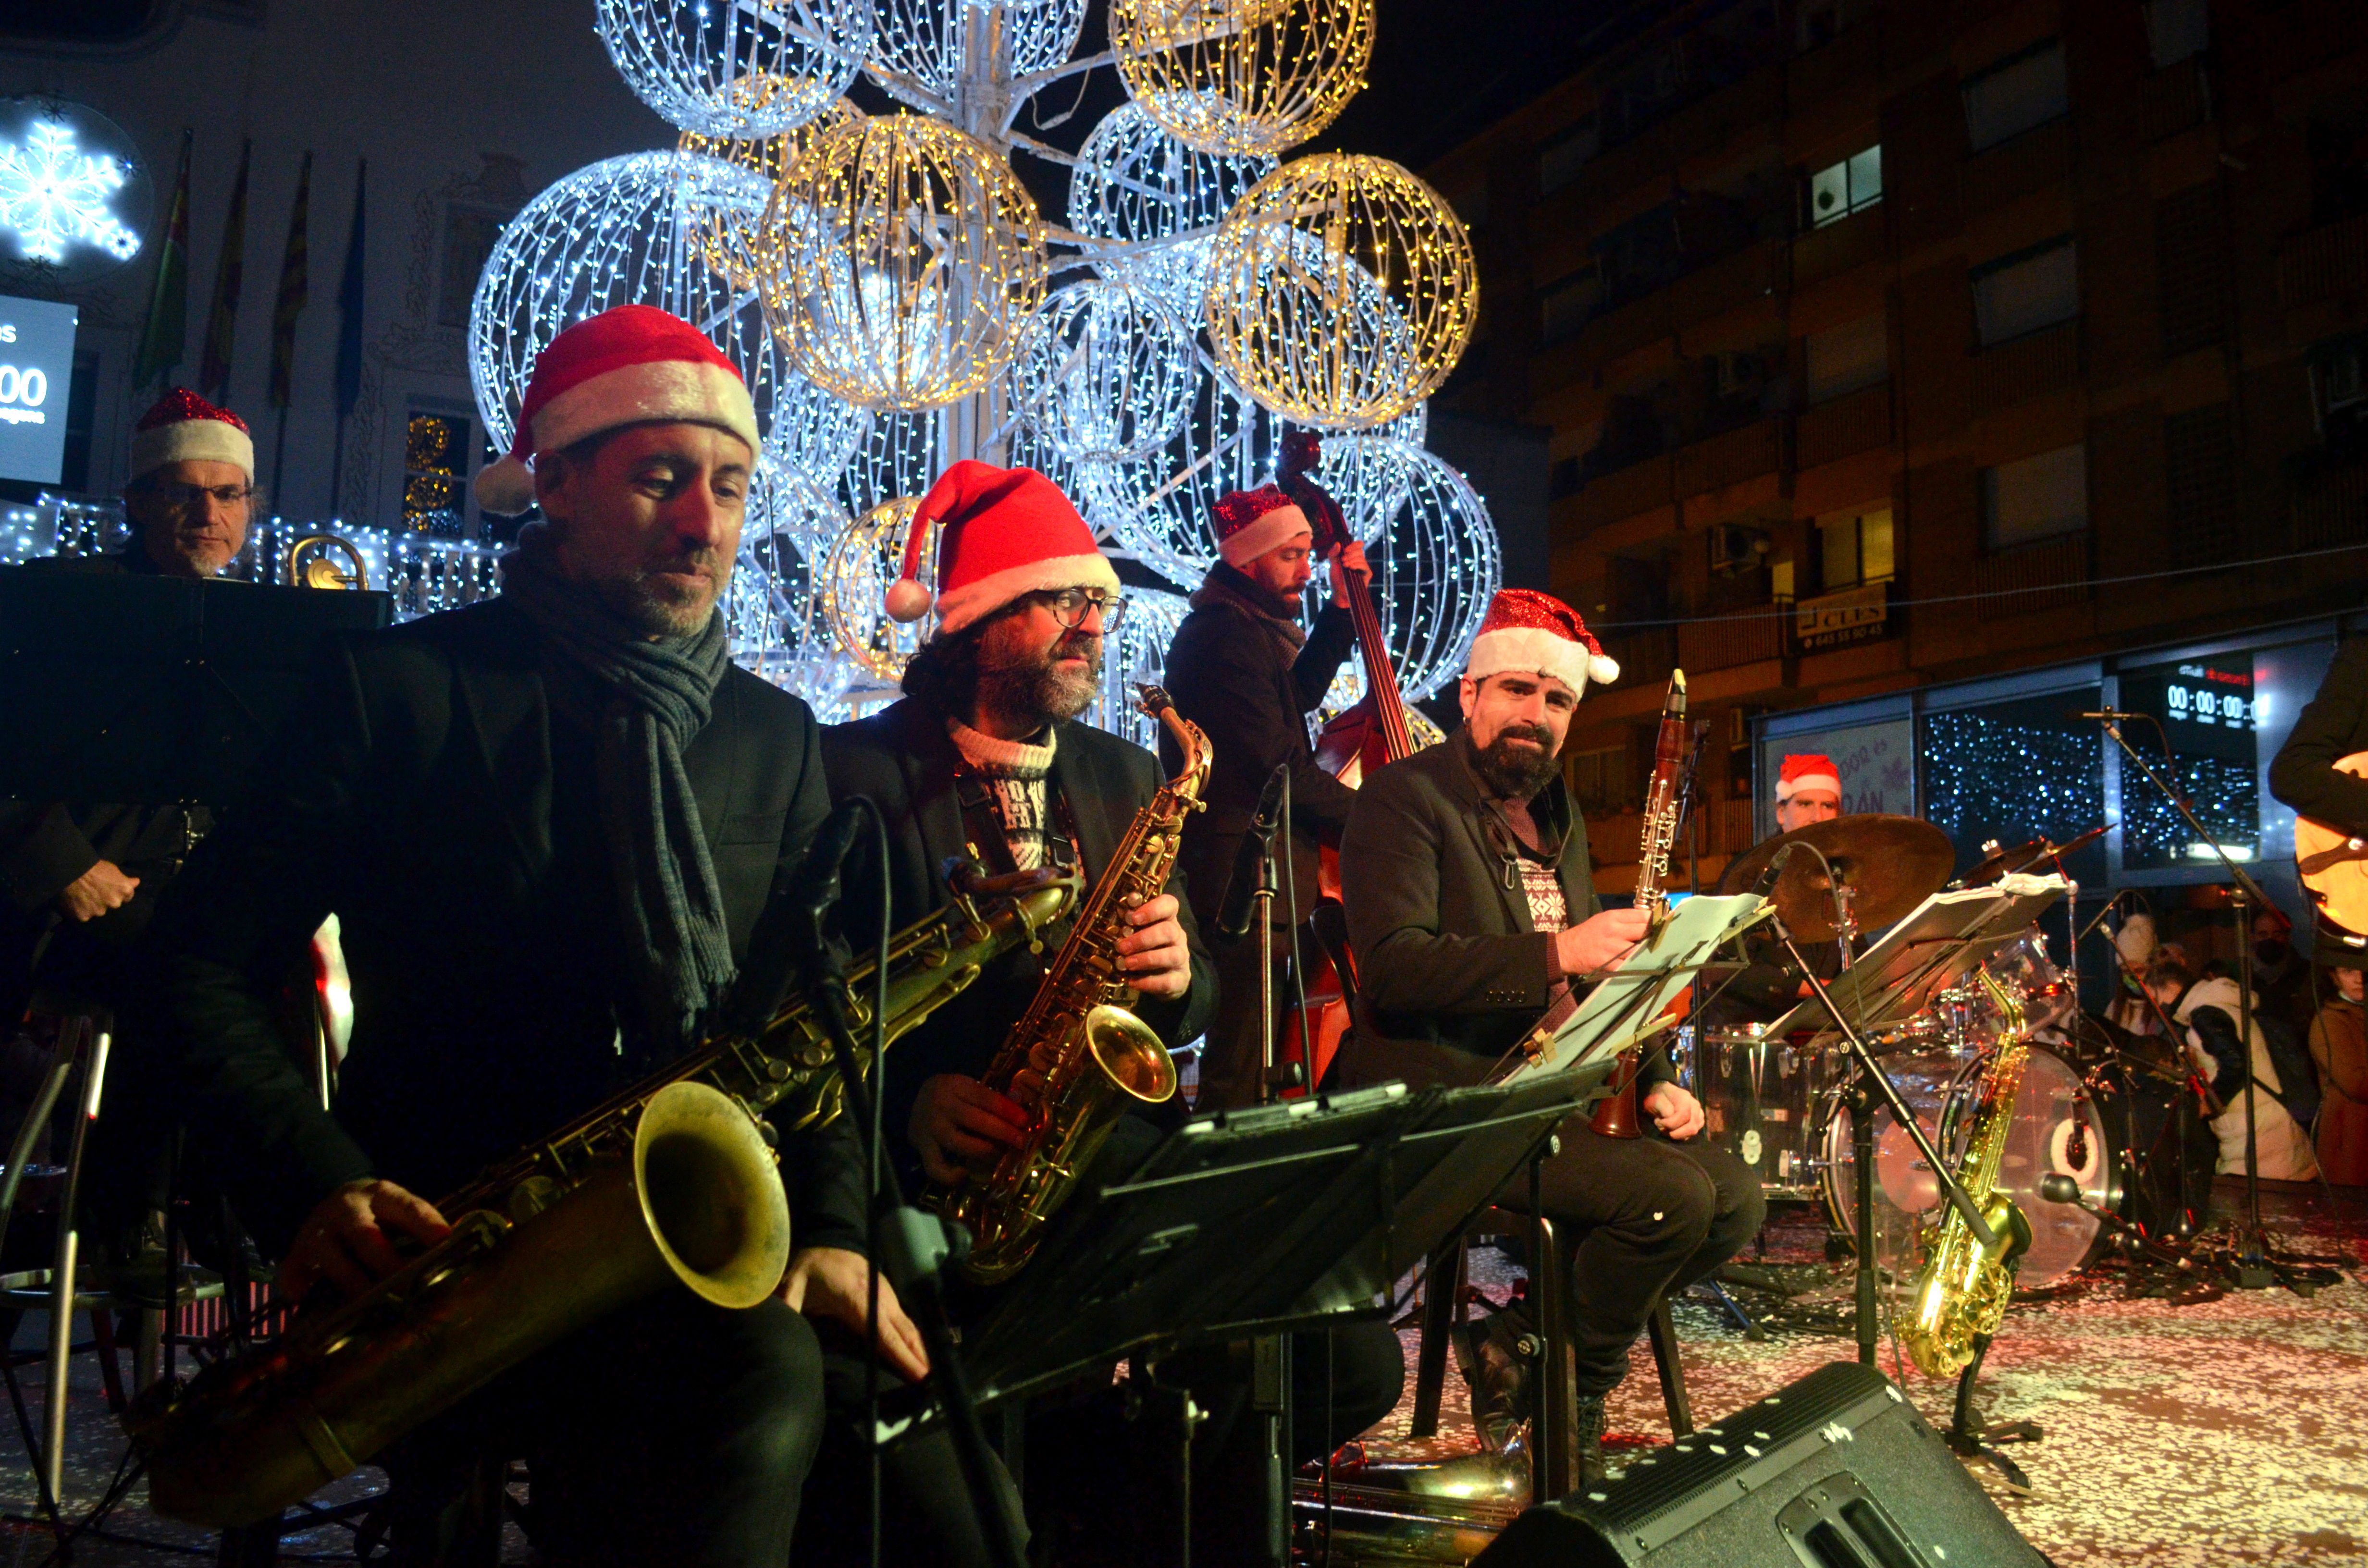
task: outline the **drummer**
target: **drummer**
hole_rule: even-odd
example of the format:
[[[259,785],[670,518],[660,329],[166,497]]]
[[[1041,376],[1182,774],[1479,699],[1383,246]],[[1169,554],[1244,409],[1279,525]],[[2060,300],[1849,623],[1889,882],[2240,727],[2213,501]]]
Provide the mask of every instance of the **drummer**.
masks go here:
[[[1706,1011],[1704,1022],[1725,1027],[1773,1022],[1811,994],[1805,981],[1799,979],[1770,938],[1747,938],[1746,949],[1751,962],[1725,986]],[[1774,789],[1774,811],[1780,835],[1839,817],[1842,808],[1841,782],[1836,763],[1824,754],[1785,755]],[[1798,943],[1802,955],[1823,981],[1840,972],[1839,940]]]

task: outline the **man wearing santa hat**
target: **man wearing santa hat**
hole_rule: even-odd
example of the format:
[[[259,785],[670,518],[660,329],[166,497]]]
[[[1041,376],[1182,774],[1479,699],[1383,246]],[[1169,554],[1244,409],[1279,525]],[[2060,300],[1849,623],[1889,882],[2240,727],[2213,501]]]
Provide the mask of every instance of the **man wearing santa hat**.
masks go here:
[[[1738,944],[1748,964],[1714,990],[1697,1021],[1703,1029],[1776,1022],[1812,993],[1771,935],[1759,931],[1746,936]],[[1783,756],[1773,792],[1779,835],[1839,817],[1843,801],[1839,767],[1824,754],[1794,754]],[[1838,939],[1796,943],[1820,980],[1833,980],[1840,971],[1840,947]]]
[[[904,699],[874,715],[825,731],[824,753],[834,797],[869,796],[881,807],[889,835],[890,926],[916,922],[950,902],[939,868],[975,851],[995,870],[1055,864],[1080,869],[1090,887],[1106,874],[1115,847],[1162,785],[1158,760],[1133,743],[1079,721],[1099,688],[1107,633],[1124,609],[1118,577],[1071,501],[1042,473],[964,460],[951,467],[922,501],[910,529],[903,574],[887,594],[890,614],[909,622],[934,612],[937,623],[903,674]],[[887,1058],[886,1116],[905,1138],[908,1182],[986,1173],[1026,1128],[1028,1111],[979,1081],[1012,1026],[1027,1010],[1065,928],[1053,931],[1042,956],[1016,950],[901,1040]],[[1135,1013],[1173,1050],[1206,1029],[1217,990],[1178,869],[1162,892],[1133,910],[1120,949]],[[1293,1361],[1302,1380],[1295,1463],[1356,1434],[1395,1404],[1403,1361],[1387,1324],[1365,1324],[1338,1336],[1333,1430],[1325,1432],[1322,1337]],[[1211,1536],[1230,1528],[1229,1503],[1251,1506],[1258,1490],[1247,1483],[1214,1484],[1253,1430],[1238,1391],[1221,1375],[1214,1388],[1192,1383],[1202,1408],[1214,1412],[1195,1442],[1194,1522],[1205,1561],[1248,1561]],[[860,945],[880,927],[879,868],[866,863],[867,837],[845,874],[841,923]],[[1100,1157],[1117,1171],[1139,1159],[1182,1114],[1175,1100],[1122,1118]],[[929,1525],[940,1543],[931,1561],[980,1561],[975,1545],[952,1541],[959,1519]],[[913,1512],[943,1512],[945,1500],[913,1498]]]
[[[162,1002],[191,1137],[278,1271],[279,1296],[304,1301],[316,1284],[349,1297],[450,1230],[430,1201],[671,1061],[697,1041],[730,986],[775,878],[796,864],[828,808],[815,721],[802,701],[730,664],[717,603],[733,569],[759,434],[750,396],[732,363],[690,324],[652,307],[625,306],[568,327],[538,358],[509,455],[483,476],[487,506],[542,510],[505,562],[499,597],[336,644],[245,803],[198,850],[156,930]],[[489,1463],[529,1460],[541,1549],[555,1562],[778,1568],[789,1559],[803,1481],[820,1440],[823,1370],[812,1314],[860,1330],[866,1320],[860,1171],[850,1132],[776,1129],[799,1249],[770,1299],[730,1312],[673,1285],[520,1363],[382,1457],[394,1479],[396,1554],[427,1561],[446,1511]],[[332,1110],[287,1057],[275,1023],[279,976],[331,910],[340,915],[356,1004],[352,1048]],[[923,1370],[918,1338],[882,1284],[882,1338],[889,1359],[910,1376]]]
[[[1288,767],[1292,806],[1287,846],[1292,870],[1285,886],[1297,899],[1275,905],[1276,1012],[1284,1012],[1283,961],[1290,952],[1289,927],[1307,917],[1318,895],[1318,843],[1337,845],[1355,791],[1315,762],[1305,716],[1319,705],[1354,644],[1354,629],[1341,595],[1364,591],[1371,575],[1360,547],[1352,541],[1331,560],[1333,600],[1304,632],[1299,623],[1303,594],[1313,574],[1313,528],[1304,512],[1277,486],[1225,495],[1214,511],[1220,551],[1167,652],[1162,680],[1182,716],[1201,727],[1213,750],[1204,811],[1187,820],[1180,862],[1201,926],[1213,931],[1242,842],[1277,767]],[[1218,946],[1220,1000],[1201,1053],[1196,1109],[1217,1109],[1258,1104],[1265,1053],[1258,941],[1255,935]]]
[[[1510,588],[1497,594],[1475,638],[1459,693],[1465,723],[1448,742],[1383,768],[1359,790],[1340,853],[1348,916],[1360,983],[1355,1032],[1333,1071],[1349,1083],[1477,1084],[1565,991],[1615,965],[1645,934],[1642,910],[1602,910],[1594,891],[1585,827],[1563,779],[1559,755],[1584,690],[1619,675],[1577,612],[1543,593]],[[1629,1348],[1657,1301],[1708,1276],[1750,1240],[1765,1214],[1759,1187],[1738,1160],[1705,1144],[1702,1109],[1657,1051],[1639,1075],[1648,1135],[1629,1141],[1598,1135],[1580,1114],[1560,1130],[1561,1150],[1545,1164],[1542,1197],[1546,1212],[1580,1239],[1574,1272],[1580,1464],[1589,1479],[1602,1475],[1603,1399],[1626,1374]],[[1503,1454],[1528,1415],[1528,1362],[1513,1348],[1527,1325],[1514,1311],[1497,1314],[1465,1357],[1484,1443]],[[1526,1205],[1527,1187],[1519,1184],[1503,1200]]]
[[[1776,821],[1780,833],[1789,833],[1810,824],[1837,818],[1842,812],[1841,784],[1838,768],[1830,757],[1821,754],[1785,755],[1774,790]]]

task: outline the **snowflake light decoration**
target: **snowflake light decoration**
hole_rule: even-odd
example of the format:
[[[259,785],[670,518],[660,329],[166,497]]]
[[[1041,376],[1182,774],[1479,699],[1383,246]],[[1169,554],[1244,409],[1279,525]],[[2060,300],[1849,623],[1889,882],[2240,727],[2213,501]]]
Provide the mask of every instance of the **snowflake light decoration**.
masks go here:
[[[126,172],[114,157],[80,152],[73,129],[51,119],[32,121],[21,144],[0,144],[0,225],[16,233],[23,257],[54,264],[64,261],[69,244],[89,245],[120,261],[131,259],[141,248],[140,237],[116,219],[108,201],[125,184]]]

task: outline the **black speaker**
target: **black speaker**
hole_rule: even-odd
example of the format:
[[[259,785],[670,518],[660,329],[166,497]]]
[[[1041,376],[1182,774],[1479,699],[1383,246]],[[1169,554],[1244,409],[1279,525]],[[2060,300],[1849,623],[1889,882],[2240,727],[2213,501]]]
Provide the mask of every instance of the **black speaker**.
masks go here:
[[[1830,1364],[1692,1437],[1634,1458],[1621,1478],[1521,1513],[1474,1562],[1475,1568],[2044,1568],[2048,1561],[2025,1540],[1911,1403],[1881,1372],[1850,1362]]]

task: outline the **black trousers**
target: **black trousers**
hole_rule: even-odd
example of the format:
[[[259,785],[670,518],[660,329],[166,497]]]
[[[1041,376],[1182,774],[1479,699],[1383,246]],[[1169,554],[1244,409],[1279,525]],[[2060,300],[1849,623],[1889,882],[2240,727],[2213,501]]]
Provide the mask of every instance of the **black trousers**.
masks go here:
[[[1654,1303],[1707,1277],[1743,1248],[1765,1221],[1765,1201],[1757,1177],[1733,1154],[1708,1146],[1701,1134],[1680,1143],[1652,1131],[1638,1139],[1611,1139],[1592,1131],[1584,1115],[1572,1117],[1560,1131],[1561,1151],[1544,1163],[1540,1187],[1541,1205],[1548,1218],[1579,1238],[1572,1274],[1577,1335],[1572,1356],[1581,1397],[1601,1397],[1627,1376],[1630,1347],[1644,1329]],[[1525,1176],[1500,1195],[1502,1205],[1526,1211],[1531,1199]]]
[[[777,1299],[742,1312],[720,1309],[677,1287],[618,1313],[534,1357],[398,1445],[387,1458],[396,1498],[393,1534],[397,1561],[412,1565],[472,1561],[473,1551],[454,1532],[486,1522],[484,1495],[487,1465],[523,1456],[529,1464],[532,1534],[542,1562],[557,1568],[782,1568],[788,1561],[803,1484],[822,1437],[824,1366],[810,1324]],[[847,1500],[826,1497],[817,1506],[843,1508]]]

